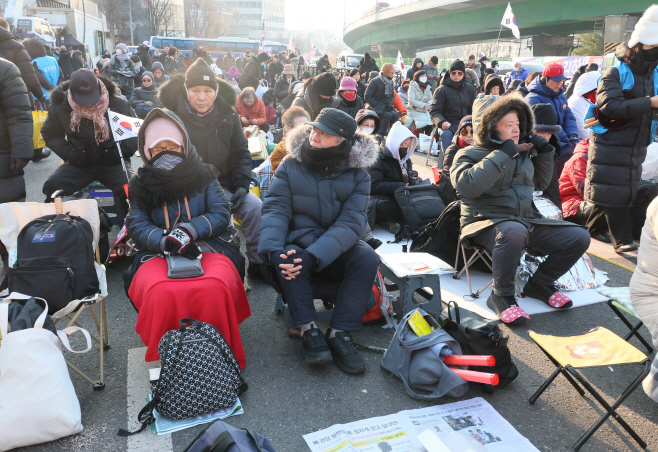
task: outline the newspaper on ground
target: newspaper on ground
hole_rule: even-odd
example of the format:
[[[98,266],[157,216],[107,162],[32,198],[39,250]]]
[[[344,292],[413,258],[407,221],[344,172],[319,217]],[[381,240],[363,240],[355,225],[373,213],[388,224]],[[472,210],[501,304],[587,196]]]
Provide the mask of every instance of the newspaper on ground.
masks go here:
[[[405,410],[391,415],[367,419],[346,424],[338,424],[323,430],[305,435],[304,439],[312,452],[348,452],[352,451],[365,452],[424,452],[425,450],[417,437],[424,431],[428,429],[435,433],[440,439],[445,437],[454,431],[460,431],[473,437],[489,451],[496,452],[540,452],[487,402],[482,397],[467,400],[448,404],[413,410]]]
[[[402,253],[380,254],[381,260],[399,277],[403,277],[418,274],[438,274],[451,273],[454,271],[452,267],[440,259],[428,253],[417,253]]]
[[[237,415],[244,413],[239,397],[234,406],[217,412],[198,416],[188,419],[179,421],[166,418],[154,410],[155,422],[151,426],[151,432],[160,435],[168,434],[202,424],[207,423]],[[147,395],[147,401],[151,402],[152,394]]]

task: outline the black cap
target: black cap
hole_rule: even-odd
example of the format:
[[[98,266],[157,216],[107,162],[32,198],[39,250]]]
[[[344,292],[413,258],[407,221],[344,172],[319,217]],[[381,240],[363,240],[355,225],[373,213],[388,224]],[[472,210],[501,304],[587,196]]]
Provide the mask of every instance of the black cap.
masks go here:
[[[312,88],[317,94],[327,96],[334,96],[336,93],[336,81],[334,76],[330,73],[325,72],[318,75],[314,78]]]
[[[340,110],[332,108],[323,108],[320,112],[315,121],[307,123],[317,128],[326,134],[344,137],[348,139],[352,139],[356,131],[357,127],[356,121],[348,114]]]
[[[310,72],[308,71],[304,71],[301,77],[303,79],[313,78]]]
[[[100,100],[101,95],[100,93],[99,82],[95,75],[90,71],[86,69],[81,69],[76,71],[71,75],[70,82],[70,89],[76,103],[81,106],[97,104]]]
[[[548,133],[556,135],[562,131],[562,127],[557,124],[557,115],[552,105],[547,103],[540,104],[536,104],[531,106],[535,119],[535,132],[544,133]]]

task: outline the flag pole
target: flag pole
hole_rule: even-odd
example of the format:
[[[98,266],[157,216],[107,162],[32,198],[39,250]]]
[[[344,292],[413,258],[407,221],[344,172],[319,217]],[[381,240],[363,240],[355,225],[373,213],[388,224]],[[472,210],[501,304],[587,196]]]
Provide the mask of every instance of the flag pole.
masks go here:
[[[496,58],[498,57],[499,41],[503,26],[502,23],[501,24],[498,37],[496,43]]]

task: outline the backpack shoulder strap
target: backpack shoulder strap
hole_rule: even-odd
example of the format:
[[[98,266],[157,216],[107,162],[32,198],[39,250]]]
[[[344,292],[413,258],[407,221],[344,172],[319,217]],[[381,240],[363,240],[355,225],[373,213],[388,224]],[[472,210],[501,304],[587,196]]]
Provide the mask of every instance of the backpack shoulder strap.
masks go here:
[[[224,431],[218,436],[212,444],[203,450],[203,452],[226,452],[230,446],[236,444],[236,443],[232,436],[230,432]]]

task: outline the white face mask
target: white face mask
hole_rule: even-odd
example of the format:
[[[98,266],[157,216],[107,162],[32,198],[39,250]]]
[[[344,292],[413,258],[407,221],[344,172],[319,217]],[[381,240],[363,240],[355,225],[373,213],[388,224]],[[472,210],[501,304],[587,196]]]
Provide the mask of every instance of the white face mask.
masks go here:
[[[362,132],[363,132],[368,135],[372,134],[374,132],[374,128],[364,127],[366,126],[361,126],[360,128]]]
[[[142,65],[141,61],[137,62],[134,62],[134,66],[137,68],[141,67]]]
[[[421,76],[420,78],[419,76],[419,81],[422,83],[426,83],[427,81],[427,77],[425,76]]]
[[[123,53],[122,49],[118,48],[116,50],[116,54],[119,55],[123,54]]]

